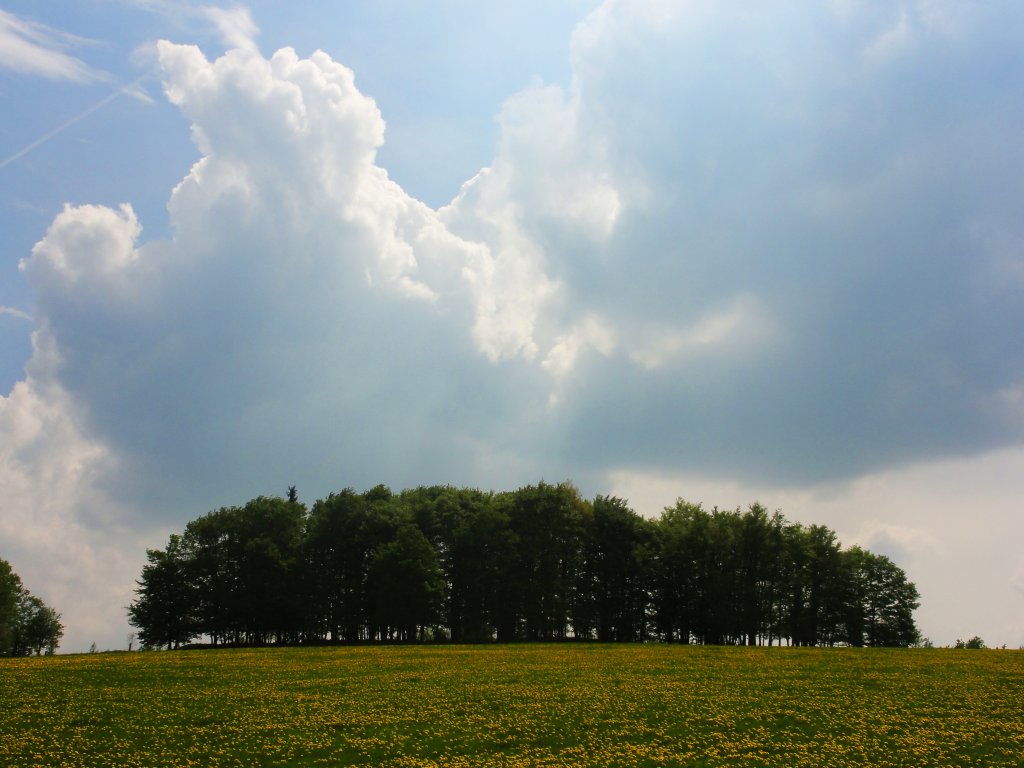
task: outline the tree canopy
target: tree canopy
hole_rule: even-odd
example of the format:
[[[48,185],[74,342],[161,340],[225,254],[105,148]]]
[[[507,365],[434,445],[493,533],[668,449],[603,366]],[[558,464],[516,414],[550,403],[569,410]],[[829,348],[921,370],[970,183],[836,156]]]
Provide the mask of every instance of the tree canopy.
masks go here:
[[[58,645],[64,629],[60,621],[60,615],[40,599],[29,592],[23,585],[20,578],[6,560],[0,559],[0,656],[18,656],[52,654]]]
[[[459,642],[543,640],[656,641],[703,644],[909,646],[919,639],[912,612],[918,607],[918,590],[892,560],[857,547],[842,548],[833,531],[823,526],[794,523],[756,503],[743,510],[709,510],[681,499],[654,520],[642,518],[621,499],[605,496],[584,500],[572,483],[539,484],[499,493],[446,486],[421,487],[396,493],[381,485],[360,494],[349,488],[305,507],[292,486],[286,498],[257,497],[242,506],[221,508],[193,520],[162,549],[149,549],[129,615],[145,646],[174,648],[201,638],[212,644],[250,644],[449,640]]]

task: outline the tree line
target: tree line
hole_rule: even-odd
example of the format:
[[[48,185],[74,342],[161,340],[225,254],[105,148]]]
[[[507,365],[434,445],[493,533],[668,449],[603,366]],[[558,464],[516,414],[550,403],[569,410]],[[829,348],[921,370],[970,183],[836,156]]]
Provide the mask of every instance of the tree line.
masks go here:
[[[48,654],[54,653],[65,630],[60,621],[60,615],[39,598],[31,594],[23,585],[20,578],[6,560],[0,559],[0,656],[20,656]]]
[[[395,493],[381,485],[360,494],[349,488],[305,507],[292,487],[287,498],[258,497],[241,506],[223,507],[191,521],[161,549],[149,549],[128,616],[144,646],[175,648],[199,639],[215,646],[344,642],[421,641],[486,642],[581,640],[718,644],[908,646],[919,640],[912,612],[919,606],[917,588],[891,560],[858,547],[843,548],[829,527],[794,523],[756,503],[743,510],[712,510],[681,500],[653,520],[641,517],[618,497],[583,498],[572,484],[539,483],[507,493],[446,486],[422,487]]]

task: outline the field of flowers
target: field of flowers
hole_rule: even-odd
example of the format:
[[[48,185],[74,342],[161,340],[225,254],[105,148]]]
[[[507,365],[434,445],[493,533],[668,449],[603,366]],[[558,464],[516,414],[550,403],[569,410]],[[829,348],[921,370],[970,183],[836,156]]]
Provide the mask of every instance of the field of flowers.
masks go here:
[[[855,766],[1020,766],[1024,760],[1024,652],[1008,651],[739,648],[572,644],[452,647],[365,647],[126,653],[0,660],[0,766],[295,766],[328,765],[439,766]]]

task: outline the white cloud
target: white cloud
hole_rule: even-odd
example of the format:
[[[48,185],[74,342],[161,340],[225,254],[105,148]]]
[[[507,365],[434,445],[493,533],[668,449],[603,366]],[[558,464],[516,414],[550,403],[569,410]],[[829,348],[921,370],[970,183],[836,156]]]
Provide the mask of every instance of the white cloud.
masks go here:
[[[31,321],[32,319],[30,314],[16,308],[0,305],[0,315],[7,315],[21,319]]]
[[[973,237],[980,243],[987,257],[988,269],[980,275],[983,288],[994,296],[1024,294],[1024,233],[1011,229],[1007,229],[998,222],[992,223],[977,221],[972,224],[970,230]]]
[[[119,296],[129,289],[124,283],[124,276],[137,262],[135,243],[141,232],[141,227],[130,205],[124,203],[118,211],[102,206],[85,205],[76,207],[65,205],[63,212],[55,219],[45,237],[34,246],[31,259],[21,261],[19,268],[27,273],[36,290],[44,292],[54,290],[61,293],[86,290],[94,295],[108,291],[115,291]]]
[[[377,105],[355,88],[352,72],[320,52],[302,61],[288,48],[267,59],[250,50],[235,50],[211,62],[196,47],[159,44],[168,98],[182,109],[204,156],[173,191],[169,206],[174,239],[139,244],[140,225],[130,207],[68,206],[22,266],[38,298],[37,314],[65,353],[60,374],[88,426],[156,473],[162,459],[179,462],[205,473],[226,461],[245,476],[230,446],[241,430],[309,426],[329,428],[318,407],[355,418],[363,398],[379,393],[410,404],[409,390],[430,386],[438,398],[447,397],[448,382],[466,363],[487,366],[472,350],[474,339],[483,353],[503,348],[506,337],[529,348],[532,330],[519,310],[550,289],[544,278],[526,268],[508,243],[496,257],[487,244],[453,236],[434,211],[407,196],[373,161],[384,131]],[[430,350],[423,340],[439,333],[449,336],[443,364],[426,380],[406,368]],[[173,454],[202,432],[210,461]],[[371,455],[351,442],[342,453],[321,459],[333,465],[351,454],[368,463]],[[268,409],[277,400],[308,403],[290,417]],[[416,434],[420,423],[412,418],[401,430]],[[376,338],[391,334],[393,340],[382,351]],[[382,389],[381,378],[396,380]]]
[[[195,242],[198,249],[217,250],[210,237],[224,228],[208,218],[211,212],[221,216],[225,203],[235,207],[238,217],[251,218],[255,210],[265,211],[265,223],[278,225],[272,237],[292,235],[323,237],[353,227],[372,238],[346,256],[361,259],[369,248],[376,256],[366,263],[370,272],[406,295],[437,302],[441,291],[456,299],[468,291],[472,295],[477,318],[473,333],[483,351],[494,359],[523,352],[533,354],[532,324],[533,304],[552,290],[548,281],[522,257],[521,249],[534,247],[525,239],[500,244],[496,256],[487,245],[454,236],[431,209],[407,196],[373,161],[383,140],[384,124],[374,102],[356,90],[353,73],[321,52],[301,61],[291,49],[278,50],[268,61],[251,51],[232,51],[211,64],[196,48],[160,43],[161,60],[168,74],[167,93],[192,122],[196,142],[206,156],[175,190],[170,206],[179,244]],[[316,253],[310,257],[329,258],[329,253]]]
[[[757,356],[755,345],[770,342],[772,334],[772,321],[750,296],[741,296],[734,300],[724,309],[711,312],[689,327],[684,329],[658,328],[639,332],[636,339],[631,343],[630,360],[649,370],[660,368],[669,362],[701,350],[714,355],[723,354]]]
[[[201,13],[214,23],[218,30],[225,45],[229,48],[256,51],[255,39],[259,32],[248,8],[237,6],[230,8],[224,8],[213,6],[201,8]]]
[[[875,553],[886,556],[898,563],[920,562],[949,554],[943,551],[943,545],[927,527],[914,527],[903,525],[896,525],[880,520],[870,518],[863,521],[858,529],[850,535],[845,544],[850,545],[857,544]]]
[[[82,83],[105,79],[104,74],[92,68],[80,59],[66,53],[64,48],[89,42],[82,39],[54,29],[42,24],[21,18],[14,14],[0,9],[0,67],[22,74],[42,77],[53,80],[68,80]]]
[[[125,623],[123,607],[130,601],[132,587],[146,546],[151,546],[153,531],[140,520],[132,520],[126,509],[100,489],[101,479],[116,469],[116,459],[107,447],[84,434],[74,417],[75,405],[54,377],[61,360],[53,339],[44,329],[33,334],[34,354],[26,381],[18,382],[8,396],[0,398],[0,481],[5,493],[4,515],[0,516],[1,557],[10,561],[28,589],[61,612],[66,631],[63,648],[83,650],[93,641],[112,643]]]
[[[894,23],[883,31],[873,40],[867,46],[864,52],[865,58],[871,63],[881,63],[898,55],[911,43],[913,36],[909,14],[904,9],[898,15]]]
[[[580,357],[590,350],[594,351],[607,358],[611,356],[615,350],[617,343],[615,335],[597,315],[588,315],[566,333],[557,337],[541,364],[542,368],[552,376],[553,383],[548,402],[550,408],[558,406],[566,382],[576,371]]]
[[[376,103],[356,87],[355,74],[322,51],[304,59],[286,47],[266,59],[252,43],[256,26],[243,10],[207,15],[237,47],[212,61],[195,46],[158,44],[166,96],[188,120],[200,157],[169,196],[170,239],[148,241],[132,207],[67,206],[24,262],[38,332],[30,377],[2,401],[3,486],[13,488],[10,520],[40,509],[75,542],[89,583],[124,592],[123,564],[142,560],[137,536],[115,555],[100,531],[165,531],[213,507],[297,484],[307,500],[347,485],[450,483],[499,488],[547,477],[571,477],[599,492],[625,493],[642,509],[658,493],[729,505],[761,500],[801,519],[832,524],[844,536],[900,549],[925,592],[928,633],[953,632],[941,617],[986,581],[1013,584],[1013,555],[992,531],[1018,532],[1003,495],[993,496],[990,526],[972,533],[952,500],[968,508],[977,496],[941,492],[947,474],[970,488],[1014,489],[1013,480],[985,477],[986,467],[1015,466],[1017,452],[949,468],[940,457],[975,456],[1020,443],[1021,315],[1014,249],[1022,234],[1014,193],[1023,177],[1016,133],[1022,110],[987,73],[1018,50],[1011,33],[988,46],[986,10],[961,18],[956,48],[922,31],[910,55],[863,66],[862,54],[894,20],[848,2],[841,13],[787,2],[737,10],[719,3],[607,3],[580,26],[572,40],[573,80],[564,86],[535,83],[509,98],[498,116],[501,135],[493,161],[437,212],[410,196],[376,163],[386,126]],[[24,531],[14,540],[16,569],[52,553]],[[1011,637],[973,607],[963,615],[980,633]],[[81,616],[105,593],[73,600]],[[956,557],[975,570],[956,583]],[[35,572],[56,590],[73,587]],[[912,31],[928,29],[909,9]]]
[[[589,315],[567,333],[558,337],[541,365],[557,378],[569,375],[573,370],[578,356],[587,348],[591,348],[605,356],[611,355],[616,345],[616,340],[614,335],[597,315]]]
[[[580,126],[580,97],[577,92],[567,97],[559,86],[538,83],[507,100],[498,118],[502,131],[493,172],[480,180],[488,186],[481,192],[481,202],[502,210],[501,200],[520,200],[530,205],[517,211],[520,217],[537,217],[549,225],[572,228],[574,235],[586,238],[607,238],[613,230],[623,205],[620,193],[611,177],[602,136],[591,134],[585,126]],[[478,208],[476,213],[486,219],[488,211]]]
[[[947,37],[956,38],[966,33],[971,23],[971,19],[974,10],[971,5],[960,0],[917,0],[913,5],[915,13],[925,27]]]
[[[495,162],[465,184],[453,202],[440,211],[442,221],[454,234],[489,245],[493,257],[484,256],[467,265],[464,273],[473,290],[478,310],[473,334],[490,360],[496,361],[520,355],[533,360],[543,348],[560,343],[555,340],[575,318],[556,320],[553,330],[542,329],[542,316],[556,313],[562,286],[550,276],[548,251],[557,243],[569,240],[596,249],[611,236],[625,204],[609,170],[601,137],[589,134],[579,123],[580,107],[577,95],[566,97],[561,88],[537,83],[507,101],[498,118],[502,131]]]
[[[207,4],[190,0],[126,0],[129,4],[157,15],[170,24],[178,33],[204,38],[211,32],[215,32],[221,44],[227,49],[236,49],[256,52],[258,47],[256,41],[260,31],[248,7],[242,4],[229,5],[217,4]]]
[[[325,484],[344,471],[370,480],[386,454],[429,481],[439,473],[416,465],[438,461],[413,440],[424,420],[388,403],[410,403],[415,395],[429,413],[454,389],[445,383],[453,373],[441,366],[432,378],[413,372],[429,349],[421,337],[446,323],[445,313],[473,311],[461,272],[475,259],[489,259],[484,245],[464,242],[446,231],[433,211],[407,196],[372,162],[384,128],[375,103],[355,90],[352,73],[320,52],[305,61],[285,49],[267,61],[251,50],[235,50],[211,63],[195,47],[159,45],[168,98],[181,108],[204,155],[170,196],[172,240],[140,243],[142,228],[131,206],[65,206],[21,267],[34,292],[37,329],[29,377],[0,402],[0,458],[7,497],[3,552],[40,595],[62,608],[70,628],[67,648],[82,650],[92,639],[113,647],[127,631],[123,611],[146,546],[159,545],[168,521],[196,515],[213,499],[251,492],[254,472],[268,480],[255,453],[279,453],[267,438],[319,445],[320,459],[278,462],[277,490],[304,477]],[[381,431],[400,435],[406,446],[369,445]],[[467,339],[441,357],[451,363],[470,352]],[[242,467],[235,441],[244,433],[250,465]],[[371,290],[354,277],[366,268],[379,278]],[[184,482],[174,491],[161,486],[173,474]],[[382,335],[392,335],[383,357],[376,351]],[[385,424],[394,412],[409,422]],[[367,424],[359,425],[362,409],[371,409]]]

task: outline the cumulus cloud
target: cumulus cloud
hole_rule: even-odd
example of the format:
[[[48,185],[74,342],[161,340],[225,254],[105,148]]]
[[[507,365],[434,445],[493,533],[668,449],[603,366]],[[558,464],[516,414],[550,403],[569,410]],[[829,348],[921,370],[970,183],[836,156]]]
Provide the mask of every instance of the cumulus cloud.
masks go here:
[[[211,484],[246,495],[265,463],[287,446],[307,446],[275,471],[276,487],[312,476],[326,492],[337,477],[376,482],[393,463],[402,482],[435,480],[446,472],[431,440],[449,439],[472,467],[471,437],[457,434],[465,425],[499,418],[488,410],[495,399],[503,400],[516,379],[492,369],[481,355],[512,335],[530,340],[531,328],[518,314],[523,297],[500,295],[504,267],[487,244],[452,235],[434,211],[405,194],[374,161],[385,127],[375,103],[356,89],[353,72],[319,52],[304,60],[287,48],[266,59],[251,49],[235,49],[211,62],[195,46],[158,45],[167,96],[189,120],[201,158],[173,191],[168,206],[174,235],[171,240],[142,242],[142,226],[131,207],[67,206],[21,266],[37,298],[36,315],[60,351],[59,377],[87,431],[132,465],[107,481],[139,504],[166,472],[191,481],[148,509],[173,515],[176,504],[207,503]]]
[[[187,119],[200,157],[169,196],[170,239],[150,240],[131,206],[67,205],[23,263],[38,331],[31,375],[3,400],[5,465],[25,509],[45,467],[90,467],[53,488],[61,497],[42,509],[78,520],[112,509],[110,524],[162,531],[214,506],[297,485],[308,499],[346,485],[452,482],[501,488],[550,477],[570,477],[597,493],[620,471],[785,488],[847,481],[884,468],[1020,445],[1024,360],[1015,331],[1024,321],[1018,253],[1024,162],[1018,136],[1024,109],[1004,88],[1022,73],[1008,5],[902,4],[896,17],[857,3],[773,3],[741,11],[714,3],[608,2],[581,23],[570,44],[574,78],[565,85],[534,83],[505,102],[494,159],[438,211],[409,196],[376,161],[385,136],[384,117],[350,70],[322,51],[303,59],[287,47],[265,58],[253,43],[257,27],[244,9],[210,14],[233,48],[213,60],[193,45],[158,44],[166,96]],[[905,547],[922,524],[875,517],[888,545]],[[43,464],[19,458],[36,439],[23,423],[55,424]]]
[[[52,337],[43,329],[33,335],[34,354],[26,380],[17,383],[7,397],[0,397],[0,482],[5,491],[5,514],[0,517],[1,556],[10,561],[30,590],[60,611],[66,628],[65,647],[82,651],[92,642],[120,635],[125,623],[123,608],[131,599],[131,590],[147,546],[152,546],[153,529],[130,516],[98,486],[101,478],[116,470],[116,459],[106,447],[85,435],[74,417],[75,405],[53,376],[60,363]]]
[[[146,242],[132,206],[67,205],[20,266],[34,293],[36,332],[30,375],[0,402],[4,473],[15,511],[5,516],[4,553],[29,583],[49,584],[42,596],[76,606],[69,644],[89,644],[83,633],[123,609],[146,545],[160,544],[162,533],[210,507],[297,485],[311,496],[350,484],[458,481],[447,463],[455,457],[468,483],[478,454],[477,429],[501,432],[496,404],[515,400],[516,377],[492,371],[467,330],[478,312],[487,312],[490,326],[478,339],[505,334],[507,308],[481,297],[476,273],[493,271],[488,246],[451,235],[431,209],[407,196],[373,161],[385,127],[374,102],[356,89],[352,72],[320,52],[302,61],[289,49],[265,59],[252,48],[236,49],[211,62],[193,46],[159,45],[167,96],[189,120],[201,158],[170,195],[172,239]],[[42,568],[65,546],[64,566],[44,575]],[[110,542],[120,537],[122,549],[113,557]]]

